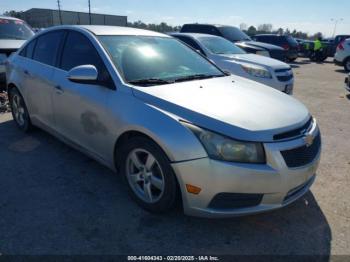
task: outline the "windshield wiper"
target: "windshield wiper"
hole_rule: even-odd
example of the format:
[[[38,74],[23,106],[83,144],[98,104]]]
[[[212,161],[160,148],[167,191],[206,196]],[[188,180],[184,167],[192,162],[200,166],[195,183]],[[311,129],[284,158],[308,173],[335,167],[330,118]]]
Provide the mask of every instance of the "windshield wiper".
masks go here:
[[[158,85],[162,85],[174,83],[174,81],[170,81],[161,79],[153,78],[149,78],[151,79],[142,79],[129,81],[129,83],[142,86]]]
[[[194,80],[207,79],[212,78],[226,76],[224,75],[215,75],[199,74],[194,74],[196,75],[192,75],[184,77],[179,78],[174,80],[174,82],[181,82]]]

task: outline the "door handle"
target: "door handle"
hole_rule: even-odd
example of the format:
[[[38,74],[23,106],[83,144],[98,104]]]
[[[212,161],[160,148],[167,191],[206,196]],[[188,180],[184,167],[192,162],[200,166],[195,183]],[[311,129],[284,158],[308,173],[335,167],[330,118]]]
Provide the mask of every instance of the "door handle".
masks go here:
[[[30,76],[30,74],[28,70],[24,70],[24,74],[28,76]]]
[[[56,92],[57,94],[61,94],[65,92],[64,91],[61,86],[57,85],[56,87],[55,85]]]

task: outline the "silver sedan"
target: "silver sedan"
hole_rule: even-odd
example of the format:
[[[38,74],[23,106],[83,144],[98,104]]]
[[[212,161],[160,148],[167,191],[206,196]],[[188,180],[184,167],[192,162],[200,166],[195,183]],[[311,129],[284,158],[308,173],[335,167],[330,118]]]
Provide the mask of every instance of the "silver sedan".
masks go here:
[[[321,153],[321,138],[318,126],[305,107],[294,98],[258,83],[234,75],[228,76],[208,60],[175,39],[159,33],[129,28],[96,26],[60,26],[41,32],[28,41],[17,53],[9,58],[6,66],[7,86],[14,119],[20,129],[28,132],[34,125],[41,128],[114,170],[123,176],[131,195],[140,206],[152,212],[164,212],[174,207],[181,199],[185,213],[189,215],[212,217],[221,217],[257,213],[282,207],[296,200],[308,191],[314,180]]]

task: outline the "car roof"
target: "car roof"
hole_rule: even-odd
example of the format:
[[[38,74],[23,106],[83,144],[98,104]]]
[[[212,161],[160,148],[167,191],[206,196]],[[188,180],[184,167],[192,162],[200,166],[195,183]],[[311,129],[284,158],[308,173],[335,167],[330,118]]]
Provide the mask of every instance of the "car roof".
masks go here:
[[[219,36],[212,35],[208,34],[198,33],[181,33],[175,32],[177,33],[170,33],[169,35],[177,37],[175,36],[186,36],[196,39],[203,37],[205,37],[218,38]]]
[[[192,23],[188,23],[190,24],[185,24],[182,26],[190,26],[188,25],[192,26],[194,25],[203,26],[203,25],[206,26],[221,27],[236,27],[234,26],[227,25],[217,24],[208,24],[202,23],[204,24]]]
[[[287,35],[273,34],[258,34],[254,36],[269,36],[282,37]]]
[[[68,26],[58,26],[52,27],[44,31],[48,31],[62,29],[83,29],[87,30],[96,35],[128,35],[147,36],[169,37],[170,36],[164,34],[148,30],[139,29],[130,27],[111,26],[89,25],[72,25]]]
[[[22,20],[17,18],[8,16],[4,16],[0,15],[0,19],[5,19],[9,20],[22,21]]]

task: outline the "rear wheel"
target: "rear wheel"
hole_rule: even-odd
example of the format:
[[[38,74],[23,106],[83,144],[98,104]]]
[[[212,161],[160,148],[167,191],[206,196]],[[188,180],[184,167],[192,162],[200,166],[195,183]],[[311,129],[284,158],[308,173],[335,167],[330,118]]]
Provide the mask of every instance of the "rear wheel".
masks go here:
[[[23,131],[26,132],[30,131],[32,129],[32,125],[31,123],[29,114],[26,105],[22,96],[17,89],[18,88],[11,88],[9,91],[9,95],[10,105],[12,113],[13,118],[18,127]]]
[[[128,143],[124,144],[119,152],[120,156],[119,163],[120,170],[125,179],[132,197],[141,207],[151,212],[158,213],[166,212],[175,206],[177,193],[178,190],[175,175],[165,154],[159,147],[159,146],[149,139],[142,137],[136,137],[128,140]]]
[[[345,60],[344,64],[344,68],[346,72],[350,72],[350,57],[349,57]]]

